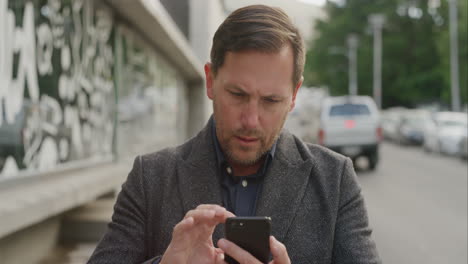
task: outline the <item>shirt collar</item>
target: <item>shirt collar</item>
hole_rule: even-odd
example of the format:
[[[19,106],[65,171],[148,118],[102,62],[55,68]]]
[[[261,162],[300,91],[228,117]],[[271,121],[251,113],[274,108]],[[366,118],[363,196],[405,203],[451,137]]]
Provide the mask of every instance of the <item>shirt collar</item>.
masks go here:
[[[217,163],[218,169],[223,169],[223,166],[228,164],[227,163],[224,154],[219,144],[218,138],[217,138],[215,121],[213,118],[212,126],[212,130],[213,140],[215,148],[217,160]],[[276,153],[277,140],[276,140],[269,151],[265,154],[267,155],[261,171],[258,172],[257,173],[261,172],[261,176],[265,174],[266,170],[273,159],[274,157],[275,151]]]

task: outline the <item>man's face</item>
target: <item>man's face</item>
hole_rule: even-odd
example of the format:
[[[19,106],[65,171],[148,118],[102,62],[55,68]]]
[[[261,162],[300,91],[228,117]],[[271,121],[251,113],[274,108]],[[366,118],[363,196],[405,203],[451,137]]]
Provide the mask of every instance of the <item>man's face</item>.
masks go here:
[[[276,53],[267,53],[255,51],[228,52],[225,57],[224,64],[218,70],[215,77],[212,72],[210,63],[205,65],[205,70],[207,81],[207,93],[209,98],[213,100],[214,115],[216,123],[216,131],[219,143],[228,160],[236,164],[246,166],[256,164],[271,147],[278,137],[286,119],[288,112],[292,110],[294,106],[296,93],[303,81],[294,86],[292,82],[293,70],[293,51],[288,45]]]

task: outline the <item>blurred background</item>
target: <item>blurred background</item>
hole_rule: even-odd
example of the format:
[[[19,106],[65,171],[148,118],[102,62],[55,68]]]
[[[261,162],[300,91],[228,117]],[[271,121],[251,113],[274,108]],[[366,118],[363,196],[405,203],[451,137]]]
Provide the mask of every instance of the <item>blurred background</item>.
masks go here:
[[[203,64],[208,61],[212,36],[219,25],[230,12],[242,6],[258,3],[281,7],[289,14],[304,36],[307,48],[304,86],[300,89],[295,108],[290,114],[285,127],[306,141],[323,145],[350,157],[354,162],[367,204],[376,242],[384,263],[467,263],[467,155],[468,68],[467,0],[236,0],[0,0],[0,263],[86,263],[110,220],[116,196],[130,169],[135,156],[184,142],[202,128],[212,112],[211,102],[205,97]]]

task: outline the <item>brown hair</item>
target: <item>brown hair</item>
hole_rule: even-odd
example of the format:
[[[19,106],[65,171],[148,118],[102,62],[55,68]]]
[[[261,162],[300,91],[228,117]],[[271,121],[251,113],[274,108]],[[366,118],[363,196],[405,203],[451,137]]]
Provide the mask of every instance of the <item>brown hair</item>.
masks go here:
[[[236,10],[228,16],[224,22],[220,25],[213,38],[213,45],[211,51],[211,67],[214,75],[216,75],[219,68],[223,65],[226,53],[251,50],[266,52],[279,52],[285,45],[290,44],[294,55],[294,66],[292,80],[295,86],[302,77],[305,60],[304,44],[301,35],[288,16],[284,11],[279,8],[262,5],[250,5]]]

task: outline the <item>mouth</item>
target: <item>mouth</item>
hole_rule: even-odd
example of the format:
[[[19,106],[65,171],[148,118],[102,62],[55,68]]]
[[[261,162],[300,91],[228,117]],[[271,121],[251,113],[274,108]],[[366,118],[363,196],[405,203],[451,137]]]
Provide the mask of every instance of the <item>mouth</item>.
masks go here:
[[[241,143],[246,144],[251,144],[256,142],[260,140],[259,139],[254,137],[237,136],[235,138],[239,140]]]

